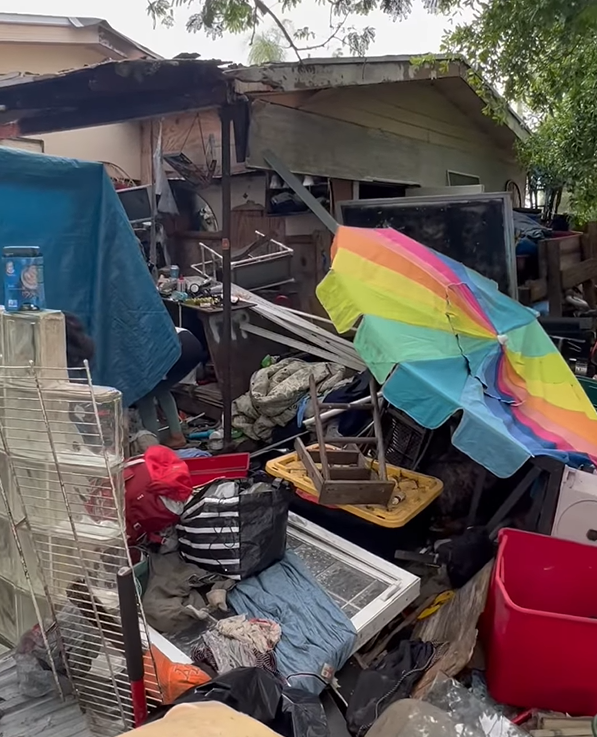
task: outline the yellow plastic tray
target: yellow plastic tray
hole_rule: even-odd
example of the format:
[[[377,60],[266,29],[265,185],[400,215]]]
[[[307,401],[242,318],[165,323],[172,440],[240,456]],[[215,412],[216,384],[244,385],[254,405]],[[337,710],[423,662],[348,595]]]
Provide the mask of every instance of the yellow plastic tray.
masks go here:
[[[403,527],[428,506],[440,495],[443,489],[443,482],[438,479],[387,464],[387,477],[398,480],[405,479],[416,480],[418,487],[416,491],[405,492],[405,499],[387,507],[379,505],[341,505],[336,507],[374,524],[391,529]],[[294,452],[268,462],[266,468],[267,473],[275,477],[287,480],[306,495],[313,497],[312,501],[316,503],[318,496],[316,490],[296,452]],[[371,462],[371,466],[375,471],[378,467],[377,462]],[[317,444],[310,448],[317,449]]]

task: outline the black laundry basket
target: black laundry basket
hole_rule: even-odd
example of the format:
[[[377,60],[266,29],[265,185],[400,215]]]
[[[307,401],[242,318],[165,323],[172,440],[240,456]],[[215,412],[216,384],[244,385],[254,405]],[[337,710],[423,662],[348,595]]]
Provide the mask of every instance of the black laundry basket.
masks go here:
[[[429,444],[432,432],[421,426],[403,412],[393,407],[387,407],[382,418],[382,427],[384,435],[384,442],[387,463],[398,467],[413,471],[417,469]]]

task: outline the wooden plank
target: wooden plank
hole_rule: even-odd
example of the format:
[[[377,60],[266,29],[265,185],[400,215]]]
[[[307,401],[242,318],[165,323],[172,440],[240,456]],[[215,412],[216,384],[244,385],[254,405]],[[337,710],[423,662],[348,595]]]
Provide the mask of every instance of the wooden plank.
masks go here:
[[[560,245],[560,268],[562,271],[581,262],[582,260],[582,244],[581,246],[582,237],[582,233],[575,233],[569,236],[558,238]]]
[[[291,171],[302,174],[308,174],[364,181],[370,180],[411,182],[417,185],[420,172],[420,152],[412,140],[381,131],[289,108],[257,101],[253,104],[249,140],[248,166],[258,168],[270,168],[264,156],[268,149],[273,149]]]
[[[316,465],[311,455],[300,438],[296,438],[295,443],[295,450],[303,464],[306,472],[310,479],[313,483],[316,490],[320,495],[323,482],[323,478],[320,470]]]
[[[217,108],[187,113],[163,117],[162,125],[162,149],[164,153],[184,153],[192,161],[206,171],[214,158],[217,162],[214,176],[218,178],[221,174],[221,125]],[[231,167],[233,173],[240,173],[247,170],[243,163],[237,163],[234,156]],[[234,147],[234,130],[231,130],[231,142]]]
[[[589,222],[586,227],[587,243],[587,251],[586,256],[590,258],[597,257],[597,222]]]
[[[359,88],[344,88],[322,91],[299,107],[304,110],[374,128],[421,141],[428,142],[432,137],[442,145],[486,152],[492,148],[493,142],[489,136],[470,124],[470,119],[453,105],[444,95],[438,94],[437,88],[431,85],[400,85],[398,95],[396,84],[391,83]]]
[[[546,241],[547,257],[547,294],[549,305],[549,315],[552,317],[560,317],[562,314],[562,301],[563,295],[562,274],[560,268],[560,257],[559,242],[555,240]]]
[[[545,280],[547,279],[547,254],[546,241],[542,239],[538,244],[539,273],[539,278]]]
[[[530,291],[530,298],[531,304],[547,298],[547,278],[541,278],[536,280],[532,280],[527,283],[527,286]]]
[[[340,179],[330,179],[331,195],[331,211],[336,212],[336,206],[339,202],[351,200],[353,199],[353,184],[352,180]]]
[[[327,457],[330,464],[354,464],[358,463],[360,453],[355,450],[326,450]],[[321,461],[319,450],[309,450],[310,455],[315,463],[320,463]]]
[[[324,436],[324,432],[319,409],[319,403],[317,391],[317,387],[313,373],[309,378],[309,386],[311,402],[314,415],[316,435],[319,447],[321,467],[321,475],[324,480],[329,479],[329,466],[327,456],[327,450]]]
[[[335,480],[372,480],[372,472],[370,468],[366,467],[345,467],[331,466],[329,470],[330,479]]]
[[[561,271],[561,285],[564,290],[569,289],[586,281],[591,281],[597,278],[597,258],[592,258],[569,267]]]
[[[592,310],[597,307],[597,295],[593,278],[589,278],[582,281],[583,295]],[[590,260],[593,258],[597,257],[597,254],[593,254],[593,245],[589,237],[588,233],[583,233],[581,240],[581,247],[583,260]]]
[[[234,260],[237,251],[241,250],[256,240],[256,230],[278,241],[284,242],[286,221],[283,217],[267,215],[264,207],[253,203],[247,203],[234,208],[231,213],[231,246]]]
[[[426,672],[413,691],[410,698],[423,698],[438,674],[443,673],[449,676],[455,676],[470,662],[477,640],[477,622],[485,606],[493,565],[492,560],[457,592],[454,597],[440,608],[437,613],[423,620],[416,626],[412,636],[426,642],[445,643],[445,647],[430,669]]]
[[[301,182],[281,158],[274,152],[268,148],[264,148],[261,152],[263,158],[267,165],[271,166],[311,211],[331,233],[335,234],[338,228],[338,224],[333,217]]]
[[[395,485],[393,481],[324,481],[319,496],[320,504],[335,505],[374,504],[387,505],[394,493]]]

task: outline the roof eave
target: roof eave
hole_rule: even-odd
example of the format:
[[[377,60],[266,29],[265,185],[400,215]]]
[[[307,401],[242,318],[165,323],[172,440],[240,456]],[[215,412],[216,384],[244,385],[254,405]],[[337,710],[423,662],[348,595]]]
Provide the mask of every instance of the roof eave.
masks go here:
[[[433,63],[425,63],[420,56],[403,55],[397,56],[349,58],[307,59],[302,63],[278,63],[259,66],[231,68],[225,73],[233,78],[236,93],[250,96],[276,92],[290,92],[426,80],[460,78],[478,95],[470,80],[471,68],[464,58],[441,55],[433,55]],[[515,112],[507,105],[504,123],[517,137],[524,140],[529,134],[528,128]],[[503,104],[503,99],[496,90],[488,88],[492,96]]]

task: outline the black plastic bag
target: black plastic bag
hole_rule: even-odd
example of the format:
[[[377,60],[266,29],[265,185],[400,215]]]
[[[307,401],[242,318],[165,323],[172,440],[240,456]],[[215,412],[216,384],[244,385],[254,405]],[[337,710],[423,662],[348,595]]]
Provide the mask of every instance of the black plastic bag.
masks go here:
[[[385,709],[397,700],[408,698],[412,690],[425,671],[432,664],[435,652],[434,646],[430,643],[425,643],[418,640],[403,640],[396,649],[388,653],[376,667],[361,672],[347,709],[346,716],[348,729],[354,735],[361,737],[365,734]]]
[[[275,722],[269,727],[275,732],[286,737],[326,737],[329,733],[324,708],[318,697],[311,693],[297,688],[289,688],[282,691]]]
[[[329,737],[327,721],[323,707],[318,697],[301,689],[285,687],[284,682],[267,671],[257,668],[238,668],[222,675],[212,681],[188,691],[176,700],[174,704],[216,701],[224,704],[259,721],[283,737]],[[151,720],[163,716],[168,709],[161,709]]]
[[[179,550],[184,560],[200,565],[203,569],[238,580],[244,579],[261,572],[282,558],[286,549],[286,535],[289,505],[292,494],[288,484],[279,480],[272,481],[266,476],[267,480],[256,479],[243,481],[220,480],[212,483],[200,497],[194,496],[187,502],[178,526]]]

